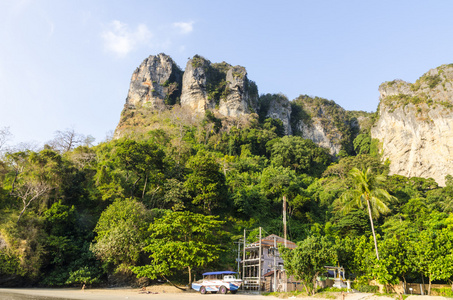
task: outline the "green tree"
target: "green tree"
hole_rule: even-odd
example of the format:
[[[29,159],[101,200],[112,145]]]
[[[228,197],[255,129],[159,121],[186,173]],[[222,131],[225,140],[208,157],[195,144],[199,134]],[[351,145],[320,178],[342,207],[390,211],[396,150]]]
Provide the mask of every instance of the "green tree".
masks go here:
[[[115,149],[117,157],[118,157],[120,164],[126,171],[131,172],[135,175],[135,180],[132,186],[131,192],[131,196],[135,194],[136,185],[143,179],[143,189],[141,194],[141,198],[144,198],[149,180],[150,179],[157,180],[161,177],[165,165],[164,162],[165,154],[163,150],[155,144],[152,140],[146,141],[122,140],[117,145]]]
[[[373,270],[376,266],[377,258],[373,253],[375,251],[374,246],[374,239],[370,236],[368,237],[364,235],[360,237],[355,239],[354,244],[354,258],[352,262],[347,263],[352,266],[350,270],[353,270],[357,277],[359,282],[365,281],[367,282],[372,279],[374,279],[374,274]]]
[[[281,137],[285,136],[285,129],[283,123],[280,119],[267,118],[263,123],[263,128],[272,132],[276,133],[277,136]]]
[[[75,271],[71,272],[69,277],[65,283],[68,284],[77,284],[75,283],[84,284],[91,284],[96,283],[100,281],[99,278],[100,277],[97,269],[91,267],[85,266]]]
[[[352,189],[348,190],[341,195],[340,200],[344,205],[343,210],[346,213],[350,212],[353,208],[357,207],[362,208],[366,205],[370,221],[375,246],[376,256],[379,261],[379,255],[373,221],[373,217],[378,217],[380,213],[386,213],[390,211],[385,202],[390,202],[396,199],[388,193],[388,192],[380,187],[386,180],[385,176],[381,175],[373,175],[370,168],[361,171],[354,167],[350,172],[354,187]]]
[[[430,296],[432,280],[449,280],[453,275],[453,232],[447,228],[440,229],[436,230],[431,228],[420,232],[416,239],[411,244],[412,262],[415,266],[415,269],[424,276],[428,277],[429,281],[428,293]]]
[[[286,271],[290,275],[294,275],[297,279],[301,280],[307,293],[314,295],[317,276],[325,270],[325,265],[336,265],[337,259],[334,243],[326,237],[310,236],[303,241],[298,243],[296,248],[292,250],[284,247],[280,247],[279,250],[284,261]]]
[[[357,154],[369,154],[370,152],[371,140],[371,136],[368,134],[360,134],[354,139],[353,143],[354,149]]]
[[[271,161],[274,166],[283,166],[294,170],[298,173],[306,173],[318,176],[322,174],[330,162],[330,156],[327,150],[318,146],[311,140],[295,136],[285,136],[273,143],[271,147]]]
[[[186,211],[184,212],[169,212],[149,226],[149,232],[150,236],[147,240],[143,250],[149,253],[151,261],[147,266],[132,267],[132,271],[139,277],[143,276],[153,279],[160,277],[166,278],[175,272],[187,269],[189,276],[189,285],[192,280],[192,271],[196,268],[203,268],[219,259],[220,255],[224,250],[220,242],[223,234],[221,227],[224,222],[220,221],[214,216],[206,216]]]
[[[399,283],[401,278],[405,284],[406,282],[406,276],[411,271],[412,267],[409,253],[408,252],[409,240],[407,236],[403,237],[390,236],[380,241],[379,245],[381,258],[373,269],[373,273],[374,273],[378,282],[387,286],[392,286]]]
[[[186,187],[183,182],[177,180],[177,179],[172,178],[165,181],[164,188],[165,192],[163,198],[163,202],[171,207],[172,211],[185,210],[185,204],[190,197]]]
[[[38,153],[34,152],[29,152],[25,159],[21,154],[21,156],[25,161],[22,170],[17,178],[14,179],[16,187],[11,193],[21,200],[23,205],[18,217],[17,224],[27,209],[38,200],[43,198],[54,188],[60,183],[63,170],[63,166],[62,157],[54,151],[45,149]]]
[[[97,234],[95,243],[91,245],[91,249],[100,260],[113,263],[117,266],[127,266],[134,265],[138,260],[147,235],[147,229],[151,220],[151,214],[142,203],[132,199],[119,199],[114,202],[102,213],[94,230]]]
[[[271,166],[263,170],[260,185],[267,198],[272,199],[276,203],[282,202],[282,211],[284,212],[284,216],[286,216],[286,208],[288,202],[290,205],[295,204],[295,199],[300,200],[301,187],[301,183],[295,173],[295,171],[281,166],[277,167]],[[287,221],[284,219],[285,223]],[[286,199],[289,198],[289,201]],[[283,230],[286,232],[286,229]]]
[[[211,152],[199,151],[196,155],[191,158],[187,164],[187,167],[193,171],[187,176],[185,184],[188,191],[193,198],[192,204],[201,206],[203,212],[211,214],[215,208],[221,207],[226,199],[227,189],[225,183],[225,176],[220,170],[220,166]]]

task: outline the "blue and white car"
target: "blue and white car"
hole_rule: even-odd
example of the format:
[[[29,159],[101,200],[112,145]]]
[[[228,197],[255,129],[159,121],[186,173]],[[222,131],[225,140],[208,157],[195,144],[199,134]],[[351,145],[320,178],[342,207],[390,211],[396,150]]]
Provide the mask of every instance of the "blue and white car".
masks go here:
[[[232,271],[218,271],[216,272],[209,272],[203,273],[203,279],[192,283],[192,289],[198,291],[202,294],[206,294],[208,292],[225,294],[229,291],[234,295],[242,285],[242,280],[236,277],[237,273]]]

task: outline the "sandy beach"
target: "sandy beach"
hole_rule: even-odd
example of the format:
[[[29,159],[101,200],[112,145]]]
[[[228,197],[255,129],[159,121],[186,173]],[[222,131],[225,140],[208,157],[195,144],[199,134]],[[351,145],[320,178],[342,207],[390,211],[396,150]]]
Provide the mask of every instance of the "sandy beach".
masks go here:
[[[86,289],[85,290],[68,288],[56,289],[29,288],[25,289],[12,289],[8,288],[0,289],[0,299],[5,299],[1,295],[14,294],[18,294],[32,296],[51,297],[55,298],[70,299],[105,300],[141,300],[145,299],[168,300],[195,299],[224,299],[249,300],[276,299],[276,297],[241,293],[220,295],[222,294],[208,294],[204,295],[194,292],[184,292],[166,287],[161,287],[157,286],[147,288],[146,292],[139,289],[127,288]],[[393,300],[397,297],[382,296],[366,293],[353,293],[345,295],[345,300]],[[436,296],[422,296],[414,295],[408,297],[407,300],[443,300],[447,298]],[[332,300],[332,294],[329,299],[323,298],[320,294],[313,297],[288,297],[291,299]],[[337,294],[336,300],[342,300],[341,294]]]
[[[118,288],[96,289],[84,289],[86,290],[68,288],[56,289],[34,288],[15,289],[9,288],[0,289],[0,299],[4,299],[1,294],[17,294],[59,298],[68,299],[106,300],[141,300],[146,299],[169,300],[194,299],[198,299],[202,298],[213,299],[212,296],[216,299],[231,299],[233,298],[238,300],[249,299],[257,300],[264,299],[269,299],[269,297],[259,295],[243,294],[228,294],[224,295],[218,294],[210,294],[202,295],[196,292],[169,292],[161,288],[148,288],[146,292],[142,291],[139,289]]]

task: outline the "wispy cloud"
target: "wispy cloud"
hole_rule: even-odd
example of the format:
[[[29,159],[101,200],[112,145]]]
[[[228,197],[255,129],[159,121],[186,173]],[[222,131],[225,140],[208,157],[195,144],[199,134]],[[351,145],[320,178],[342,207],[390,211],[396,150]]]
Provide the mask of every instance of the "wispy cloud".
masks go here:
[[[142,24],[138,25],[135,30],[131,30],[128,25],[117,20],[113,20],[108,26],[102,33],[101,35],[104,42],[104,46],[107,51],[112,52],[119,57],[124,57],[139,46],[149,43],[152,36],[152,34],[149,30],[146,25]]]
[[[193,26],[194,22],[192,21],[190,22],[177,22],[173,23],[173,26],[177,28],[181,34],[187,34],[193,31]]]

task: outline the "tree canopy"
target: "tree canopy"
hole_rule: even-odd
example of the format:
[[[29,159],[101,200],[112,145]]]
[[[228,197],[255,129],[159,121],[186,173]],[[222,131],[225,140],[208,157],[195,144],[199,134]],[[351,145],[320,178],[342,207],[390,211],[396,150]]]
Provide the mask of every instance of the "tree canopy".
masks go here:
[[[299,246],[293,251],[282,250],[288,270],[303,281],[309,294],[314,291],[313,278],[322,271],[321,264],[337,263],[346,269],[346,276],[356,279],[358,286],[374,279],[390,288],[398,281],[425,283],[453,281],[452,252],[451,248],[453,177],[447,175],[445,187],[438,185],[433,179],[395,175],[388,176],[390,163],[381,161],[366,130],[345,132],[345,154],[332,158],[327,150],[302,137],[295,131],[295,136],[285,136],[281,121],[251,114],[250,118],[224,118],[212,112],[198,118],[177,105],[171,109],[156,113],[137,110],[138,118],[154,125],[123,133],[123,137],[106,141],[93,146],[89,140],[80,142],[80,136],[73,131],[73,140],[64,147],[50,142],[42,149],[28,148],[15,151],[7,146],[9,130],[0,131],[0,282],[49,286],[105,283],[112,280],[133,284],[137,275],[184,283],[203,272],[218,269],[232,269],[236,267],[237,244],[243,236],[243,229],[254,230],[259,227],[269,233],[283,236],[282,202],[287,204],[287,237]],[[313,112],[325,107],[334,113],[332,124],[340,128],[345,120],[340,109],[330,102],[303,96],[294,106],[294,112],[309,123]],[[268,95],[266,102],[285,97]],[[310,104],[311,110],[306,110],[302,100]]]

